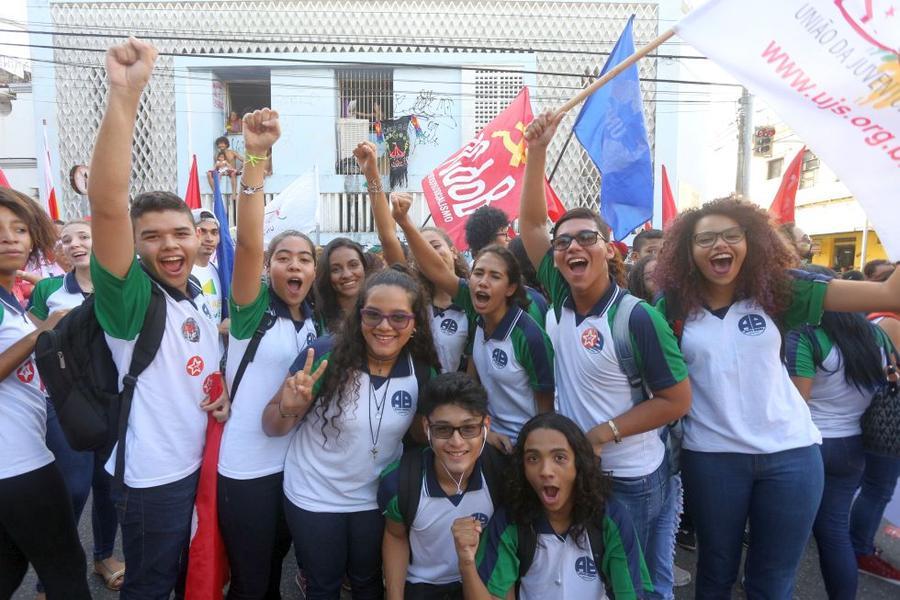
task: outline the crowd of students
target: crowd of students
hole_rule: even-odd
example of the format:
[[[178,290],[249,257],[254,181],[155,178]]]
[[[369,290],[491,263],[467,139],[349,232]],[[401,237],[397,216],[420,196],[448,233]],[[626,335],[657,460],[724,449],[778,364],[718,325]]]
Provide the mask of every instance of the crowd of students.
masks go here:
[[[373,144],[363,141],[354,153],[367,183],[386,268],[348,238],[338,238],[320,250],[303,232],[284,231],[263,247],[265,157],[281,135],[278,113],[264,108],[243,117],[244,152],[231,297],[216,289],[210,259],[220,225],[209,211],[192,212],[171,192],[148,192],[129,200],[132,136],[140,98],[157,58],[153,46],[134,39],[107,51],[108,101],[91,163],[91,220],[67,222],[58,238],[71,271],[36,284],[27,312],[11,293],[17,271],[37,255],[51,256],[58,239],[52,224],[32,199],[0,188],[0,499],[0,599],[12,597],[31,562],[48,598],[89,598],[84,554],[74,525],[93,489],[94,571],[125,600],[181,597],[208,412],[225,423],[218,464],[218,519],[230,566],[229,600],[279,598],[282,564],[293,542],[301,587],[310,599],[337,599],[348,581],[354,598],[674,598],[674,549],[683,493],[697,539],[696,598],[730,598],[737,580],[747,526],[750,537],[742,584],[748,598],[790,599],[800,558],[812,532],[819,547],[823,575],[830,598],[854,598],[858,563],[897,581],[896,571],[874,553],[873,537],[900,470],[900,460],[864,452],[859,420],[874,392],[884,385],[900,339],[900,277],[889,264],[869,281],[847,281],[807,265],[755,205],[728,197],[682,213],[668,231],[639,234],[629,274],[602,218],[590,210],[574,207],[549,228],[544,191],[545,153],[559,122],[550,112],[537,117],[525,131],[529,149],[516,238],[510,245],[509,219],[495,208],[479,209],[467,223],[471,268],[441,229],[419,227],[409,219],[410,195],[383,193]],[[30,358],[37,338],[89,295],[118,371],[126,373],[153,296],[165,298],[165,328],[158,353],[137,381],[126,437],[123,490],[110,489],[115,457],[69,449]],[[222,363],[228,394],[213,401],[207,391]],[[112,556],[117,528],[121,527],[124,564]],[[879,311],[877,327],[858,314]]]

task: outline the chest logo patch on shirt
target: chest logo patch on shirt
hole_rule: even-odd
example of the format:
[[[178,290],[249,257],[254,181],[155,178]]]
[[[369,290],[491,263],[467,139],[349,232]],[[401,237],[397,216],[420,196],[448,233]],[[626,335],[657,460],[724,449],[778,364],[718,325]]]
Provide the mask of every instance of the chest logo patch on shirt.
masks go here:
[[[35,369],[32,361],[30,359],[21,365],[16,371],[16,375],[19,380],[24,383],[31,383],[34,378],[35,373]]]
[[[498,369],[502,369],[506,367],[508,363],[508,357],[506,353],[501,349],[498,348],[493,350],[491,357],[493,366]]]
[[[580,338],[582,346],[589,352],[595,354],[599,353],[602,351],[604,343],[603,338],[599,331],[593,327],[589,327],[582,332]]]
[[[309,332],[307,335],[306,340],[306,344],[308,345],[313,344],[311,343],[317,339],[317,335],[313,332]]]
[[[766,322],[764,317],[758,314],[752,313],[741,318],[738,323],[739,330],[744,334],[750,336],[757,336],[763,333],[766,328]]]
[[[454,319],[448,318],[442,321],[440,325],[440,331],[445,334],[450,335],[455,334],[458,330],[458,325]]]
[[[588,556],[581,556],[575,560],[575,572],[582,580],[589,581],[595,580],[597,576],[597,569],[594,560]]]
[[[489,517],[483,513],[477,512],[470,515],[470,516],[476,519],[481,523],[482,527],[486,527],[489,521]]]
[[[394,393],[391,398],[391,406],[396,413],[402,416],[406,416],[410,414],[413,408],[413,400],[410,394],[405,391],[401,390]]]
[[[191,357],[186,364],[186,372],[191,376],[196,377],[200,375],[203,371],[204,367],[204,361],[199,355]]]
[[[200,329],[199,325],[195,319],[189,317],[182,323],[181,330],[182,335],[187,342],[198,343],[200,339]]]
[[[204,302],[202,305],[202,310],[204,314],[207,318],[212,319],[213,317],[212,313],[208,305]]]

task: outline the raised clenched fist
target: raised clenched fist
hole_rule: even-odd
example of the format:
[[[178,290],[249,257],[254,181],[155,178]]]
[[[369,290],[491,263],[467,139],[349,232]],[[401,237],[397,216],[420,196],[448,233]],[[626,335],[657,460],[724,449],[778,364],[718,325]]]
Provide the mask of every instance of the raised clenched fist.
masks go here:
[[[150,43],[131,37],[125,43],[113,46],[107,50],[105,62],[109,82],[113,91],[118,90],[140,94],[146,86],[151,76],[158,53],[157,49]]]

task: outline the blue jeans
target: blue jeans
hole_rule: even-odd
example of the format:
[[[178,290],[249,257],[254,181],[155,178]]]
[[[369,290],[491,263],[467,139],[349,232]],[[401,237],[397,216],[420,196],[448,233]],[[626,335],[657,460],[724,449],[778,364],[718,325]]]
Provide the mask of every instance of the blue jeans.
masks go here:
[[[744,586],[747,599],[790,600],[799,563],[805,549],[822,497],[824,476],[821,452],[816,445],[769,454],[709,453],[684,450],[682,454],[682,477],[698,540],[698,559],[695,598],[730,600],[739,569],[745,525],[749,519],[751,538],[745,566]]]
[[[635,527],[636,534],[645,558],[654,590],[647,598],[674,599],[673,582],[674,549],[679,509],[680,486],[674,484],[674,479],[670,476],[668,462],[665,458],[656,471],[646,476],[633,478],[612,477],[613,497],[626,507]]]
[[[57,417],[53,404],[47,400],[47,426],[46,445],[53,453],[70,495],[76,523],[80,521],[81,516],[91,490],[93,490],[92,517],[92,526],[94,546],[93,556],[95,561],[103,560],[112,556],[118,525],[115,505],[111,497],[112,478],[104,469],[104,460],[96,452],[77,452],[69,446]]]
[[[118,505],[122,527],[123,552],[127,568],[123,587],[120,593],[120,600],[168,600],[176,585],[183,586],[186,568],[193,508],[199,477],[199,470],[184,479],[167,484],[148,488],[133,488],[126,486]]]
[[[874,539],[880,526],[884,511],[891,500],[900,474],[900,458],[893,458],[865,452],[865,467],[858,496],[854,502],[850,516],[850,536],[856,555],[871,555],[875,552]]]
[[[825,483],[821,504],[813,526],[813,531],[819,551],[820,568],[830,600],[853,600],[856,596],[858,577],[857,564],[850,538],[849,527],[850,507],[864,469],[865,461],[861,435],[842,438],[825,438],[820,449],[824,465]]]
[[[298,508],[285,497],[284,502],[286,518],[293,537],[295,550],[299,553],[307,580],[307,599],[312,600],[339,600],[343,576],[348,575],[352,588],[353,600],[382,600],[384,593],[382,575],[381,547],[384,527],[384,518],[379,510],[345,513],[311,512]]]

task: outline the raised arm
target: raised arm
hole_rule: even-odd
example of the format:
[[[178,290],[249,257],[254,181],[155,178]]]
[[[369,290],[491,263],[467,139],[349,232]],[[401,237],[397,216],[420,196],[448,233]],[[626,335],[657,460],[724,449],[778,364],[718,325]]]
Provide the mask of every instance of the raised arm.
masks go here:
[[[353,153],[361,171],[366,178],[376,230],[383,252],[385,263],[389,265],[396,263],[405,264],[406,260],[400,241],[396,234],[396,225],[391,215],[391,211],[378,172],[376,146],[371,142],[365,141],[358,144]]]
[[[405,193],[394,193],[392,197],[392,214],[394,219],[403,231],[420,272],[438,288],[454,297],[459,289],[459,280],[455,273],[446,266],[441,258],[421,234],[416,225],[409,219],[408,214],[412,199],[410,195]]]
[[[856,281],[833,279],[828,284],[824,302],[825,310],[844,312],[879,312],[883,311],[900,312],[900,269],[895,269],[893,274],[884,282]]]
[[[562,116],[555,116],[551,110],[542,114],[533,120],[526,130],[525,135],[527,143],[527,157],[520,205],[519,228],[524,247],[532,264],[537,268],[550,247],[550,239],[547,229],[548,218],[545,191],[545,173],[547,148],[555,133]]]
[[[259,293],[264,251],[263,226],[265,209],[263,188],[265,165],[264,159],[245,162],[241,182],[241,192],[238,203],[238,227],[233,272],[232,295],[236,304],[242,306],[252,303]],[[280,126],[278,113],[270,109],[261,109],[245,115],[243,119],[242,129],[247,154],[256,157],[265,157],[268,151],[280,137]],[[250,189],[256,190],[251,193],[246,193]]]
[[[132,167],[132,139],[140,97],[150,78],[158,51],[149,43],[130,38],[126,43],[109,48],[106,55],[106,68],[109,85],[107,104],[95,144],[90,166],[91,172],[88,193],[92,217],[93,253],[99,263],[114,276],[125,277],[135,257],[133,232],[129,214],[129,183]]]

